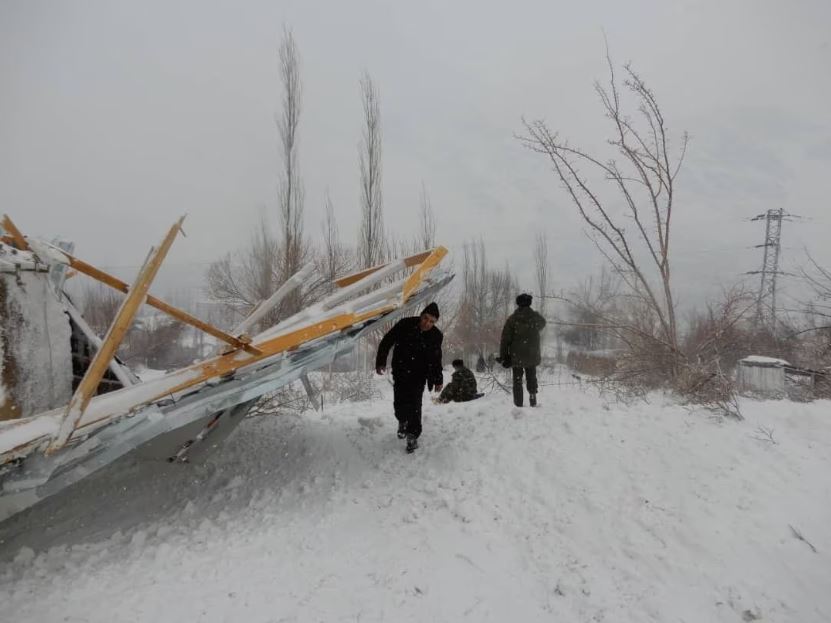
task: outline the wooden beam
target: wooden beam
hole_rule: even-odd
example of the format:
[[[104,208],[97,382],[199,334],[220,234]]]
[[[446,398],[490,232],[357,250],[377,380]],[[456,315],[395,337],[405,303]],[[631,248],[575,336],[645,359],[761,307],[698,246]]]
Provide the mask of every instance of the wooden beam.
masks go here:
[[[341,288],[345,287],[354,283],[383,268],[389,264],[386,263],[373,267],[336,279],[334,283]],[[408,257],[403,260],[407,267],[412,267],[421,263],[433,252],[429,250]]]
[[[157,309],[184,323],[194,327],[238,349],[243,349],[252,354],[258,354],[258,350],[242,339],[226,333],[214,326],[195,317],[188,313],[173,306],[154,296],[148,294],[143,302]],[[65,251],[59,250],[68,260],[70,266],[75,270],[124,293],[129,293],[130,287],[127,283],[77,258]]]
[[[405,303],[423,280],[424,277],[449,253],[445,247],[439,246],[432,250],[405,282],[402,291],[402,299]]]
[[[2,221],[0,224],[7,233],[14,245],[20,250],[29,250],[29,246],[24,236],[12,221],[8,215],[4,214]],[[4,242],[6,241],[4,236]]]
[[[151,251],[140,271],[134,287],[128,294],[118,311],[102,343],[68,405],[59,430],[48,450],[52,452],[63,447],[75,429],[97,388],[112,359],[131,325],[134,318],[147,294],[149,288],[181,227],[184,215],[171,227],[159,248]]]

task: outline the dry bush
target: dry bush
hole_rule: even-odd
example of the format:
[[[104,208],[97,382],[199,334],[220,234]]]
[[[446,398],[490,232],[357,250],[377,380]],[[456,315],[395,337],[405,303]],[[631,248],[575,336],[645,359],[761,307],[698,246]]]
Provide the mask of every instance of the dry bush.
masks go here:
[[[330,403],[349,402],[358,402],[376,400],[383,397],[380,391],[374,383],[371,374],[361,371],[343,373],[336,373],[327,377],[324,383],[324,399]]]
[[[262,396],[249,412],[247,417],[272,416],[292,414],[297,415],[313,407],[305,391],[300,383],[292,383],[274,392]]]
[[[99,337],[103,337],[107,332],[119,309],[124,298],[123,294],[98,282],[89,282],[84,289],[81,296],[82,300],[81,311],[84,318],[89,325]]]
[[[566,356],[566,365],[571,369],[585,375],[602,378],[611,378],[615,372],[617,364],[616,359],[610,356],[572,351]]]
[[[149,368],[156,369],[166,369],[182,367],[191,363],[199,356],[197,348],[181,343],[186,327],[180,322],[157,315],[142,319],[131,328],[122,349],[124,360],[127,364],[134,366],[139,363]]]

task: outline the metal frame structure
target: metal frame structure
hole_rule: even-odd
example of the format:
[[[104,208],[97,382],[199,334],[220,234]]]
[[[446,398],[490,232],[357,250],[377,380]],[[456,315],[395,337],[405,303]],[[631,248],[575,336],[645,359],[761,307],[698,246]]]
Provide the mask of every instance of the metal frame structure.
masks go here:
[[[332,362],[342,352],[352,349],[358,339],[378,322],[395,319],[411,306],[424,303],[451,280],[454,275],[435,270],[448,252],[442,246],[335,280],[337,290],[328,297],[251,338],[245,332],[289,291],[302,285],[312,268],[307,265],[267,300],[260,303],[232,336],[148,294],[153,280],[182,225],[183,217],[172,226],[159,248],[151,251],[132,287],[78,259],[65,250],[39,240],[25,238],[7,216],[2,220],[3,242],[34,253],[39,261],[53,269],[72,268],[127,294],[105,337],[95,344],[97,353],[67,406],[18,420],[0,422],[0,519],[80,479],[96,469],[151,441],[168,460],[182,461],[207,438],[229,433],[258,398]],[[130,384],[118,390],[95,396],[97,387],[142,303],[148,304],[221,340],[227,347],[222,353],[149,381]]]

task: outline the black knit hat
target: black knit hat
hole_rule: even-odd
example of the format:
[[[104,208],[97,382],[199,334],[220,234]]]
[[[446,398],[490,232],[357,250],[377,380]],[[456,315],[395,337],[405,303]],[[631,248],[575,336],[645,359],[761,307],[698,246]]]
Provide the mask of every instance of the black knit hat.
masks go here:
[[[452,361],[452,366],[455,367],[464,367],[464,361],[461,359],[456,359]]]
[[[532,303],[532,295],[525,293],[516,296],[516,305],[520,307],[530,307]]]
[[[434,302],[430,302],[422,312],[422,314],[428,314],[432,316],[437,319],[440,317],[438,305]]]

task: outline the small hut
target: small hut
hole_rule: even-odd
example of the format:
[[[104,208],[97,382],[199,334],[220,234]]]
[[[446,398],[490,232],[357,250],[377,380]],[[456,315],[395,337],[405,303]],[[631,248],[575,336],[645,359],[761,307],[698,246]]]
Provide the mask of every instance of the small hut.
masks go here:
[[[774,398],[784,397],[786,393],[786,367],[791,367],[787,361],[775,358],[753,355],[740,360],[737,371],[737,383],[739,392],[743,394],[750,394]]]

